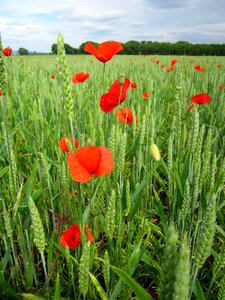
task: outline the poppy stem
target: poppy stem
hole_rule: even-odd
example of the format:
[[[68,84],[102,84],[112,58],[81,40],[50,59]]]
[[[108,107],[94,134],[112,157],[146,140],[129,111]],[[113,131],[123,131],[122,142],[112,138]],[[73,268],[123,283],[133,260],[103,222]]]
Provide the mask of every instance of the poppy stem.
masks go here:
[[[105,67],[106,65],[104,61],[103,66],[103,89],[104,91],[105,83]]]
[[[70,125],[70,131],[72,139],[73,140],[74,140],[74,136],[73,123],[73,119],[70,117],[69,121]],[[73,147],[75,147],[74,144]]]

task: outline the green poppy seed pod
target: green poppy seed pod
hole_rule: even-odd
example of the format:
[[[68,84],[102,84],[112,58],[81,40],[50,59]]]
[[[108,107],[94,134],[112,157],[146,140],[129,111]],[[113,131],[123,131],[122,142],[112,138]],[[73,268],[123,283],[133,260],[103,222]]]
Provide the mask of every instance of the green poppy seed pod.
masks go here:
[[[120,85],[123,85],[125,81],[125,77],[126,76],[122,75],[118,77],[118,81]]]
[[[150,147],[150,152],[152,156],[154,159],[154,160],[159,161],[161,157],[160,152],[158,146],[154,143],[152,143]]]

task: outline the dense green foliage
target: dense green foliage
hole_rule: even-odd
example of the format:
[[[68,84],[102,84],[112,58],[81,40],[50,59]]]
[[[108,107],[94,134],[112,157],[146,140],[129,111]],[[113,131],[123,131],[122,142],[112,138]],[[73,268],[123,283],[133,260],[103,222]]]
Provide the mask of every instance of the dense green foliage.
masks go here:
[[[68,44],[65,43],[64,46],[65,46],[65,50],[66,54],[72,54],[70,55],[78,54],[78,49],[74,48]],[[57,44],[52,44],[52,45],[51,49],[53,54],[57,54]]]
[[[224,191],[225,177],[225,96],[223,87],[225,65],[222,57],[134,56],[116,56],[104,65],[89,55],[69,56],[65,59],[50,56],[3,57],[1,69],[6,79],[4,94],[0,97],[1,121],[0,140],[0,299],[152,299],[194,299],[223,300],[225,295],[224,259],[225,255],[225,195]],[[71,136],[71,126],[82,147],[86,145],[103,145],[112,151],[115,167],[111,174],[94,178],[86,183],[74,183],[67,165],[67,154],[60,150],[58,144],[61,137]],[[99,107],[99,100],[102,94],[106,93],[115,79],[122,75],[137,83],[137,89],[129,89],[126,100],[119,106],[132,108],[139,121],[129,125],[118,122],[114,112],[104,114]],[[60,235],[73,223],[87,226],[93,233],[95,241],[91,244],[83,239],[83,245],[70,250],[60,246]],[[213,101],[205,105],[197,105],[189,112],[190,98],[197,93],[208,93]],[[82,84],[72,84],[71,76],[81,71],[90,73],[90,78]],[[204,67],[205,73],[194,70],[195,64]],[[169,73],[171,59],[178,61]],[[143,92],[149,92],[149,99],[143,100]]]
[[[22,47],[18,49],[19,56],[20,55],[28,55],[28,50],[24,48],[23,49]]]
[[[203,55],[214,56],[225,56],[225,44],[194,44],[187,42],[183,41],[179,41],[175,43],[165,42],[141,41],[142,42],[132,40],[122,44],[124,49],[120,54],[127,55],[138,55],[142,54],[151,55],[186,55],[199,56]],[[65,48],[66,54],[87,54],[84,50],[85,45],[88,41],[81,44],[78,48],[74,48],[65,43]],[[52,53],[57,55],[57,44],[52,44]],[[92,42],[96,47],[99,43]]]

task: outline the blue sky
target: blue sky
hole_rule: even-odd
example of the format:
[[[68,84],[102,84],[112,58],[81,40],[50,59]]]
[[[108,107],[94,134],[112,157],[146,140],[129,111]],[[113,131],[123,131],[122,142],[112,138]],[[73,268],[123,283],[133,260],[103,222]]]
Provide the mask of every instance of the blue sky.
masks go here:
[[[174,42],[181,40],[187,41],[193,43],[225,43],[225,0],[115,0],[107,1],[99,0],[29,0],[10,0],[4,1],[0,0],[0,29],[3,45],[3,47],[9,46],[16,50],[20,47],[24,47],[30,51],[35,51],[50,52],[52,44],[57,42],[58,33],[62,34],[65,42],[74,47],[78,47],[83,42],[90,40],[98,42],[109,40],[116,40],[121,42],[125,42],[129,40],[144,40]]]

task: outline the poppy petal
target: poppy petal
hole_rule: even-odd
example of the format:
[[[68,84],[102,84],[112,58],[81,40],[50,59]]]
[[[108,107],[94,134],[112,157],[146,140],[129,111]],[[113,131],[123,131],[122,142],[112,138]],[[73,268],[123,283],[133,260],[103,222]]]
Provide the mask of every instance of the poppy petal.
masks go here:
[[[85,45],[84,50],[89,53],[93,54],[100,62],[104,62],[104,63],[110,60],[114,55],[123,50],[123,46],[118,42],[112,41],[108,42],[104,42],[99,45],[98,48],[94,47],[90,42]]]
[[[112,154],[110,151],[110,150],[103,146],[99,147],[100,152],[100,156],[99,163],[98,167],[94,173],[97,176],[102,176],[108,174],[112,172],[114,168],[114,163],[113,159]]]
[[[76,156],[77,156],[77,152],[79,151],[78,149],[77,151],[75,154],[71,152],[69,152],[67,161],[71,175],[74,181],[77,182],[87,182],[92,179],[92,174],[79,162]]]
[[[123,50],[123,46],[118,42],[113,41],[109,42],[104,42],[99,45],[98,50],[98,57],[103,59],[105,62],[109,60],[117,53]]]
[[[100,99],[100,106],[103,112],[111,112],[119,103],[119,102],[118,98],[114,96],[114,95],[110,93],[105,93],[107,94],[103,94]]]
[[[99,147],[95,146],[87,146],[77,150],[76,154],[76,158],[81,165],[91,174],[93,174],[97,168],[99,163],[100,154],[100,150]]]
[[[119,111],[116,111],[116,116],[119,121],[124,123],[127,124],[132,124],[133,122],[133,113],[131,109],[128,108],[124,108]],[[136,116],[136,123],[138,119]]]
[[[86,44],[84,48],[84,51],[89,53],[95,56],[97,55],[97,50],[92,43],[91,44],[90,42]]]
[[[211,97],[207,94],[203,93],[195,95],[191,98],[191,102],[201,105],[209,103],[211,101]]]
[[[89,78],[90,74],[88,73],[84,74],[86,73],[82,72],[80,73],[78,73],[73,76],[72,77],[72,82],[75,83],[79,83],[83,82]]]
[[[121,103],[126,99],[126,95],[128,90],[130,86],[130,80],[127,78],[125,78],[124,82],[121,86],[117,78],[114,82],[110,88],[108,92],[114,95],[118,98],[120,98],[120,103]]]
[[[108,93],[102,95],[100,99],[100,106],[103,111],[104,112],[108,112],[112,111],[115,107],[121,103],[126,99],[126,95],[128,90],[130,86],[130,80],[127,78],[125,78],[124,82],[121,86],[118,80],[115,80],[113,84],[111,86],[108,92]]]
[[[71,226],[64,232],[62,234],[60,237],[60,244],[65,248],[67,247],[71,249],[75,248],[81,244],[81,238],[80,240],[81,233],[78,225],[76,224],[74,224]]]

